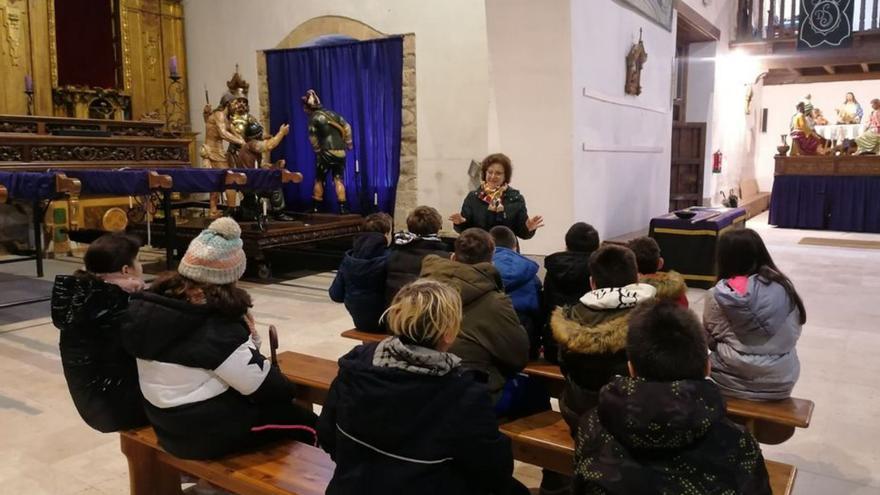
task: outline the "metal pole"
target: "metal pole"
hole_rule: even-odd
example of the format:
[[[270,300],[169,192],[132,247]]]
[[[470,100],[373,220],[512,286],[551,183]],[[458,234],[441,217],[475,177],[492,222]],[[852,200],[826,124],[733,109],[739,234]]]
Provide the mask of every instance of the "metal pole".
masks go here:
[[[43,251],[42,246],[43,242],[42,237],[42,209],[39,200],[35,200],[33,204],[33,220],[35,249],[35,256],[37,276],[41,278],[44,276],[43,261]]]

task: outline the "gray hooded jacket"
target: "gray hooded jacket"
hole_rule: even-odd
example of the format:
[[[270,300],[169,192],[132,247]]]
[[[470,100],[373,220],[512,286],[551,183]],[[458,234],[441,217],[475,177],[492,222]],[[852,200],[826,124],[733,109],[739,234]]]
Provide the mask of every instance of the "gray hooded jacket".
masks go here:
[[[713,352],[710,357],[712,369],[711,377],[720,387],[725,395],[752,400],[774,400],[788,398],[799,376],[800,366],[795,347],[801,332],[799,312],[782,285],[774,282],[767,283],[755,274],[749,277],[747,293],[741,295],[729,286],[726,280],[719,281],[706,299],[703,317],[704,326],[708,333],[710,347]]]

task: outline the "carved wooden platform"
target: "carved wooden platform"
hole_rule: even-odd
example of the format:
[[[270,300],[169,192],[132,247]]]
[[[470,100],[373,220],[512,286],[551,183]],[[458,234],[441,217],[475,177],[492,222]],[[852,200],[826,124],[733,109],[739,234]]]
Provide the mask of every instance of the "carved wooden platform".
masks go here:
[[[880,155],[862,155],[860,156],[798,156],[794,157],[780,156],[775,156],[775,175],[809,175],[832,176],[869,176],[880,175]]]
[[[286,212],[296,220],[290,222],[270,221],[266,231],[260,230],[258,222],[241,222],[243,247],[248,259],[248,263],[256,266],[258,276],[263,279],[271,277],[267,255],[270,250],[310,244],[329,240],[349,238],[361,231],[363,219],[360,215],[306,214]],[[175,241],[179,251],[183,252],[185,248],[213,219],[207,218],[194,218],[176,226]],[[162,219],[158,219],[152,226],[151,235],[153,246],[164,247],[166,243]],[[131,233],[146,237],[146,224],[138,224],[128,227]]]

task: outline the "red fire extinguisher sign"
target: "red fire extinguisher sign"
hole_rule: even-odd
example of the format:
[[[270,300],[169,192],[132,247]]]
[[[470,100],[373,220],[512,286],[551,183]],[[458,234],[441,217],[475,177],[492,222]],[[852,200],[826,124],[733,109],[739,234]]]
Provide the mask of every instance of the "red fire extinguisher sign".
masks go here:
[[[713,173],[721,173],[722,169],[722,165],[723,155],[719,150],[713,153],[712,170]]]

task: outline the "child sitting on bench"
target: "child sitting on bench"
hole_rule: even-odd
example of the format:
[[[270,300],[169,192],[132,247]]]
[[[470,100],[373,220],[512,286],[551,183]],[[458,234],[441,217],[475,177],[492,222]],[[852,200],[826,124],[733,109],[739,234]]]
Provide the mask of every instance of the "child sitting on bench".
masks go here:
[[[353,323],[358,330],[376,333],[383,333],[379,320],[385,308],[385,289],[388,261],[388,252],[387,248],[391,238],[392,220],[387,213],[372,213],[365,218],[363,232],[355,238],[352,249],[346,252],[335,277],[329,289],[330,298],[334,301],[343,303],[351,316]]]
[[[631,313],[626,344],[628,376],[617,376],[600,391],[598,407],[583,417],[576,438],[573,495],[596,494],[724,493],[770,495],[769,479],[759,444],[752,436],[726,417],[724,401],[717,386],[706,378],[709,372],[708,352],[705,335],[695,314],[669,301],[653,300],[639,304]]]
[[[750,229],[731,230],[722,235],[718,244],[718,283],[706,296],[702,323],[708,333],[711,350],[712,378],[728,396],[753,400],[775,400],[788,398],[799,376],[800,368],[796,347],[806,316],[804,305],[791,281],[777,268],[758,233]]]
[[[78,270],[72,275],[60,275],[56,277],[51,300],[51,312],[53,323],[60,331],[60,349],[63,371],[74,404],[81,417],[90,427],[105,433],[135,428],[148,424],[138,383],[138,375],[135,359],[123,349],[120,334],[130,294],[143,290],[142,269],[137,259],[140,246],[138,239],[119,233],[103,235],[90,244],[84,256],[85,270]]]
[[[510,442],[499,430],[487,388],[460,366],[461,359],[448,351],[459,333],[462,316],[462,302],[457,290],[442,282],[422,279],[405,286],[399,291],[384,316],[392,335],[380,342],[358,346],[339,360],[339,373],[331,386],[318,423],[318,435],[322,446],[336,462],[336,468],[326,493],[334,495],[407,494],[499,494],[529,492],[512,478],[513,463]]]
[[[129,307],[129,322],[123,329],[123,344],[136,358],[147,415],[163,448],[176,457],[191,459],[215,458],[282,437],[291,437],[311,444],[315,442],[313,427],[317,418],[313,413],[294,404],[295,388],[272,362],[260,353],[253,321],[248,311],[252,305],[250,294],[235,285],[246,269],[240,226],[230,218],[221,218],[214,221],[191,242],[176,272],[166,272],[156,279],[148,291],[133,295]]]
[[[643,236],[630,240],[627,245],[635,254],[638,268],[640,282],[654,286],[657,290],[656,297],[660,299],[672,300],[684,308],[688,308],[687,289],[684,279],[679,273],[673,270],[662,272],[664,264],[659,245],[655,239],[647,236]]]
[[[560,346],[561,370],[565,377],[565,384],[559,400],[561,414],[574,432],[581,416],[596,405],[598,392],[613,376],[626,373],[625,346],[629,313],[640,302],[654,297],[656,290],[650,285],[638,283],[638,275],[635,257],[631,250],[622,246],[605,244],[592,254],[589,263],[591,290],[584,295],[576,305],[556,309],[551,318],[552,334]]]
[[[577,222],[570,227],[565,236],[566,250],[554,253],[545,258],[544,265],[546,272],[544,283],[543,318],[545,323],[542,333],[543,355],[545,360],[559,364],[559,350],[550,327],[550,318],[555,308],[574,305],[590,290],[590,280],[589,263],[590,255],[599,248],[600,242],[599,234],[591,225],[584,222]]]

